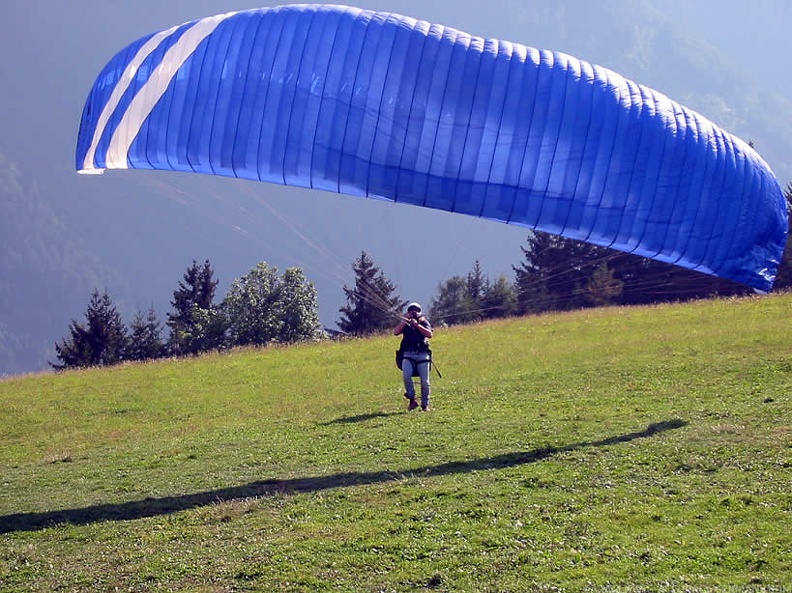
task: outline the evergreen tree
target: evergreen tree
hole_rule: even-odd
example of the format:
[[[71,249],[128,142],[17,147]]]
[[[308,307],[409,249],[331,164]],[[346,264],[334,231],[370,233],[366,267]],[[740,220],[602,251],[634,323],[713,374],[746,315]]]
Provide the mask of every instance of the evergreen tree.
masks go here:
[[[645,304],[701,298],[750,294],[751,289],[741,284],[667,263],[588,244],[567,238],[537,232],[528,239],[528,247],[522,248],[525,260],[519,267],[515,267],[515,284],[518,294],[518,314],[533,313],[551,310],[564,310],[608,304]]]
[[[525,259],[520,265],[513,267],[517,292],[517,309],[519,314],[536,313],[552,310],[568,310],[588,306],[585,289],[596,268],[607,259],[609,250],[586,243],[537,231],[528,237],[528,247],[521,247]]]
[[[433,323],[450,325],[468,323],[479,320],[487,316],[483,308],[483,299],[489,288],[489,281],[482,271],[480,263],[477,259],[473,268],[465,277],[455,276],[438,285],[437,294],[430,302],[429,317]]]
[[[455,276],[438,285],[437,295],[431,299],[429,316],[433,323],[452,325],[472,322],[485,319],[511,316],[516,312],[516,289],[505,276],[499,277],[495,283],[491,283],[488,277],[483,272],[477,259],[473,268],[465,277]]]
[[[467,296],[473,306],[472,310],[478,314],[479,318],[482,316],[480,311],[481,307],[481,302],[488,288],[489,281],[482,271],[479,260],[476,260],[473,269],[467,274],[466,281],[466,288]]]
[[[429,318],[433,324],[455,325],[471,322],[480,318],[480,306],[478,302],[472,299],[469,290],[469,277],[454,276],[438,285],[437,296],[431,299],[429,311]]]
[[[516,313],[517,307],[517,292],[512,282],[506,276],[500,275],[494,284],[487,282],[484,293],[480,301],[483,314],[485,318],[503,318],[512,316]]]
[[[343,287],[346,298],[347,304],[338,311],[343,315],[337,323],[340,329],[350,335],[366,335],[387,329],[394,325],[400,312],[407,303],[394,294],[396,289],[394,284],[384,276],[383,272],[376,266],[369,255],[364,250],[352,266],[355,274],[355,288]]]
[[[167,324],[170,329],[169,345],[173,353],[177,355],[201,352],[207,339],[200,333],[206,329],[206,322],[200,329],[197,324],[198,316],[205,322],[207,317],[216,319],[213,302],[216,288],[218,282],[213,279],[213,271],[207,259],[201,267],[194,259],[192,265],[188,268],[173,295],[172,306],[174,310],[167,315]],[[201,314],[200,309],[206,312]],[[211,342],[217,341],[212,338]]]
[[[112,365],[122,362],[127,345],[127,330],[107,291],[100,295],[98,290],[94,290],[85,313],[86,323],[81,324],[72,319],[70,326],[70,336],[55,344],[56,355],[61,364],[49,363],[56,370],[71,368]]]
[[[162,357],[165,353],[165,345],[162,340],[162,326],[157,318],[154,308],[150,307],[146,315],[141,311],[137,312],[130,325],[130,334],[126,354],[127,360],[143,361]]]
[[[618,303],[623,291],[624,282],[615,277],[615,272],[609,267],[607,262],[602,262],[594,271],[586,286],[585,291],[586,298],[589,304],[594,307],[612,305]]]
[[[720,296],[732,296],[752,294],[752,289],[742,284],[656,260],[645,258],[632,254],[613,252],[608,259],[609,266],[614,272],[614,278],[624,282],[619,304],[634,305],[682,301]]]

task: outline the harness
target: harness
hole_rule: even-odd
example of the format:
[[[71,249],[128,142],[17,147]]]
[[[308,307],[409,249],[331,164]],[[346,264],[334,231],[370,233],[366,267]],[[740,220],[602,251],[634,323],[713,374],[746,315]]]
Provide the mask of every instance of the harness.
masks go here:
[[[418,366],[422,364],[430,364],[430,371],[433,366],[441,378],[442,377],[433,362],[432,357],[432,352],[429,346],[429,340],[416,329],[410,326],[406,326],[402,333],[402,340],[399,348],[396,352],[396,366],[402,370],[402,363],[405,358],[411,362],[413,366],[412,377],[419,377]],[[410,357],[405,357],[405,352],[424,352],[428,353],[428,359],[424,360],[416,360]]]
[[[412,326],[406,325],[402,331],[402,338],[400,346],[400,350],[407,352],[423,352],[430,351],[429,346],[429,340],[419,331]]]

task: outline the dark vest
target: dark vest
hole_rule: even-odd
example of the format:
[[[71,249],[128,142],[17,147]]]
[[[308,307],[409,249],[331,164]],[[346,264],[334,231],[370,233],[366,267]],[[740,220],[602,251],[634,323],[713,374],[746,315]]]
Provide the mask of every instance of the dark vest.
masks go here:
[[[401,351],[424,352],[429,350],[429,340],[421,333],[416,329],[408,325],[404,327],[402,332]],[[426,328],[430,327],[428,321],[422,319],[419,323]]]

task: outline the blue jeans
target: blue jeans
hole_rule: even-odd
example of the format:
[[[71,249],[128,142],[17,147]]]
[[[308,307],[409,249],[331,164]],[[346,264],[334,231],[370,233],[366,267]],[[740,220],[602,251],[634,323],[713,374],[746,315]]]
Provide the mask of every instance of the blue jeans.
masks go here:
[[[415,399],[416,395],[415,388],[412,378],[414,368],[416,368],[419,375],[421,387],[421,405],[425,408],[429,406],[430,396],[430,354],[427,352],[417,352],[405,351],[403,356],[402,369],[406,396],[410,399]]]

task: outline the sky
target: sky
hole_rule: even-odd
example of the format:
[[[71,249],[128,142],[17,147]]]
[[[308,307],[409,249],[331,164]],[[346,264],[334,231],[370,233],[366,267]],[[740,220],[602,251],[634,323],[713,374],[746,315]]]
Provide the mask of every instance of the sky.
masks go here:
[[[163,317],[173,288],[192,259],[211,259],[223,289],[263,260],[281,269],[300,266],[319,289],[320,315],[324,324],[332,327],[344,302],[342,287],[353,283],[351,264],[364,249],[396,284],[401,298],[429,303],[440,281],[469,272],[477,259],[493,281],[499,274],[513,277],[512,266],[521,262],[526,229],[413,207],[307,190],[225,179],[196,178],[175,174],[110,172],[100,177],[77,176],[74,165],[74,145],[83,104],[97,73],[116,52],[139,37],[193,19],[234,10],[293,3],[288,1],[188,0],[5,0],[0,8],[0,81],[0,150],[20,165],[27,183],[46,194],[64,193],[64,210],[71,210],[73,231],[80,235],[82,226],[107,225],[106,245],[92,247],[112,266],[117,252],[135,259],[139,249],[130,237],[162,252],[157,265],[166,269],[167,283],[145,282],[145,260],[118,284],[119,298],[130,308],[145,309],[153,304]],[[787,70],[792,47],[786,27],[792,20],[792,4],[784,0],[756,0],[750,4],[735,0],[655,0],[700,41],[711,44],[727,62],[766,81]],[[590,0],[559,2],[512,0],[357,0],[358,7],[392,11],[458,28],[485,37],[495,37],[566,52],[599,64],[603,55],[580,55],[584,40],[555,36],[538,26],[547,13],[589,4]],[[145,236],[146,217],[157,216],[158,204],[177,204],[206,223],[199,235],[180,229],[188,238],[180,244],[165,237]],[[621,73],[652,86],[651,63],[646,71]],[[140,212],[120,200],[134,201],[146,193]],[[119,211],[124,213],[122,222],[112,221]],[[229,237],[238,239],[238,245],[228,246]],[[607,32],[592,31],[592,35],[607,36]]]

